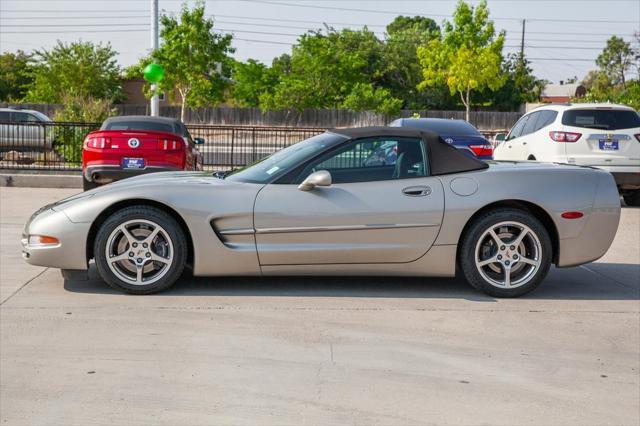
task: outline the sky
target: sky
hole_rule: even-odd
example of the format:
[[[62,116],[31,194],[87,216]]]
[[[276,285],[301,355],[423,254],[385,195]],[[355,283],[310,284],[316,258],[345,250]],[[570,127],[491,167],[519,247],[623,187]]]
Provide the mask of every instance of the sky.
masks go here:
[[[557,82],[576,76],[581,79],[596,66],[594,61],[610,36],[617,35],[631,42],[634,31],[640,31],[640,0],[488,0],[490,15],[497,29],[506,31],[505,53],[519,52],[523,18],[525,22],[525,52],[537,77]],[[241,60],[253,58],[269,64],[273,58],[290,50],[298,35],[308,30],[323,28],[325,23],[336,28],[361,28],[365,25],[383,39],[386,25],[399,15],[420,15],[430,17],[439,23],[450,18],[458,0],[206,0],[206,13],[215,17],[217,30],[234,34],[235,58]],[[22,50],[29,52],[36,49],[52,47],[58,40],[69,42],[78,40],[108,43],[119,53],[118,62],[125,67],[134,63],[149,52],[151,42],[150,29],[151,0],[0,0],[0,52]],[[159,0],[161,13],[176,13],[185,0]],[[478,0],[466,1],[477,6]],[[194,5],[194,0],[187,0],[188,5]]]

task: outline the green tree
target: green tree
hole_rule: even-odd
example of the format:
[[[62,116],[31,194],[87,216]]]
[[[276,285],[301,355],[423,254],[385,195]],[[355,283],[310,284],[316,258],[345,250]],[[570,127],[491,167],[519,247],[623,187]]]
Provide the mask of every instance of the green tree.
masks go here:
[[[27,87],[33,80],[31,74],[31,68],[32,64],[31,57],[19,49],[16,53],[7,52],[0,55],[0,101],[6,102],[19,101],[25,96]]]
[[[89,131],[96,130],[105,119],[109,117],[117,114],[117,110],[111,106],[111,100],[80,97],[68,94],[63,94],[62,100],[63,108],[57,111],[54,117],[54,121],[65,122],[73,122],[90,123],[94,126],[57,126],[53,129],[55,134],[53,148],[60,155],[64,157],[67,162],[76,163],[81,163],[82,147],[84,138]]]
[[[84,99],[92,98],[107,100],[113,102],[121,98],[122,92],[120,77],[121,70],[115,59],[117,54],[110,45],[94,44],[90,42],[73,42],[68,44],[60,42],[50,50],[35,51],[34,56],[35,63],[31,75],[34,81],[29,85],[25,100],[29,102],[61,103],[65,94]]]
[[[590,70],[581,82],[587,91],[587,95],[591,100],[606,99],[610,97],[614,88],[614,87],[607,73],[600,70]]]
[[[376,88],[370,83],[357,83],[346,97],[341,107],[354,111],[374,110],[385,114],[392,115],[398,113],[403,103],[402,99],[393,98],[390,93],[389,89],[385,88]]]
[[[264,93],[259,97],[262,109],[293,109],[300,110],[312,108],[346,108],[345,101],[350,97],[349,106],[358,110],[386,108],[388,103],[382,102],[381,96],[390,94],[386,92],[378,92],[383,75],[382,65],[383,47],[382,43],[369,29],[357,30],[344,29],[340,31],[329,28],[325,33],[318,31],[302,35],[292,50],[290,60],[282,56],[278,62],[274,62],[272,69],[279,68],[278,83],[271,92]],[[373,103],[354,102],[351,93],[355,90],[375,95],[367,98]],[[371,84],[371,92],[365,87]]]
[[[232,76],[233,82],[233,87],[231,93],[232,97],[236,104],[242,107],[260,107],[260,96],[265,93],[269,93],[278,82],[278,73],[266,65],[250,58],[246,63],[236,62]]]
[[[392,96],[402,99],[404,107],[410,109],[418,109],[430,106],[439,106],[450,99],[446,85],[435,86],[428,90],[418,90],[417,86],[421,81],[421,67],[417,54],[417,48],[422,45],[427,45],[432,39],[440,37],[440,28],[432,19],[418,16],[414,17],[398,16],[387,27],[387,35],[384,45],[384,86],[388,88]]]
[[[505,80],[502,75],[501,69],[504,40],[503,31],[497,37],[493,24],[490,20],[486,0],[482,0],[479,5],[475,8],[460,0],[454,13],[453,21],[445,23],[442,36],[431,41],[425,46],[420,46],[417,53],[422,67],[423,80],[419,85],[420,89],[446,84],[452,94],[458,93],[466,111],[466,119],[469,120],[472,91],[481,91],[488,88],[494,91],[503,86]]]
[[[532,102],[537,102],[541,92],[545,85],[546,81],[538,79],[533,75],[532,70],[529,65],[530,63],[526,58],[522,59],[519,54],[509,54],[502,65],[502,73],[505,77],[505,83],[501,88],[494,92],[489,89],[485,89],[480,95],[479,102],[483,99],[489,99],[492,106],[500,110],[517,110],[523,103]]]
[[[232,61],[228,54],[235,52],[231,46],[232,36],[214,32],[214,19],[205,17],[205,8],[203,2],[198,2],[194,8],[190,10],[185,3],[177,19],[166,14],[161,17],[162,28],[160,34],[162,43],[159,49],[152,53],[152,59],[163,66],[165,70],[165,77],[158,85],[157,90],[166,92],[173,97],[174,89],[179,93],[181,107],[181,118],[184,120],[186,106],[197,107],[216,104],[224,100],[225,91],[228,86],[232,67]]]
[[[632,48],[630,43],[625,41],[619,37],[613,36],[607,40],[606,46],[596,60],[596,63],[602,71],[606,73],[611,81],[615,85],[620,84],[626,89],[626,80],[625,75],[634,62],[636,54]]]

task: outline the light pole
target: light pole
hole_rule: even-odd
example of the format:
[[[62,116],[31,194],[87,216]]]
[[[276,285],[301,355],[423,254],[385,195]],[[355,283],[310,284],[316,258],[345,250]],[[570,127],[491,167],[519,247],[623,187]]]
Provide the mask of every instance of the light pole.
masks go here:
[[[155,52],[159,46],[158,16],[158,0],[151,0],[151,53]],[[159,116],[159,98],[158,94],[154,94],[150,100],[150,108],[151,116]],[[157,85],[155,83],[151,85],[151,90],[155,93]]]

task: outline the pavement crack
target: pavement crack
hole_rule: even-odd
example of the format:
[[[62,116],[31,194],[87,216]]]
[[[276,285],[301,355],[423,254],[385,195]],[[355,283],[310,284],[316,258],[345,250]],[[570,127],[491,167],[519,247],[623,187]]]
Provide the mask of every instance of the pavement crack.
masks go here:
[[[49,270],[49,268],[47,267],[39,273],[27,281],[23,284],[4,300],[0,302],[0,306],[4,305],[4,304],[16,295],[28,285]]]

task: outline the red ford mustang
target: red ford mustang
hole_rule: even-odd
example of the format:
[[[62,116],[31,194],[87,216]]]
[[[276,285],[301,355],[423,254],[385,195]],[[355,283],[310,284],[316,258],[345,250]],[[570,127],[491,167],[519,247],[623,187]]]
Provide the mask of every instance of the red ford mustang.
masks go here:
[[[82,156],[83,186],[85,190],[120,179],[141,174],[161,171],[202,170],[202,156],[196,146],[204,143],[204,139],[191,137],[185,125],[179,120],[170,118],[142,116],[123,116],[106,119],[99,130],[89,133],[84,139]]]

